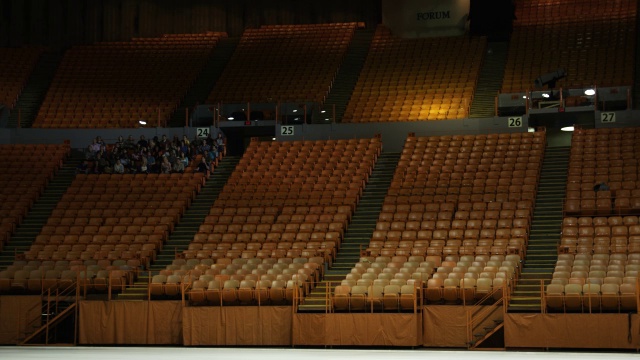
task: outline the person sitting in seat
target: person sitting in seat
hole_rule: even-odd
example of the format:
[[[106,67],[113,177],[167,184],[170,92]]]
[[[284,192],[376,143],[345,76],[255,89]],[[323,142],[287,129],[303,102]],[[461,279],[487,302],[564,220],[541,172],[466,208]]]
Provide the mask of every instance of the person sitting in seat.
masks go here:
[[[225,144],[225,140],[222,132],[220,131],[217,136],[216,141],[215,139],[215,144],[217,147],[219,153],[224,155],[225,151],[224,152]]]
[[[203,158],[205,158],[207,162],[208,163],[212,163],[215,161],[216,157],[213,151],[205,151],[203,155]]]
[[[185,154],[184,152],[180,152],[180,154],[179,158],[177,162],[181,162],[182,163],[184,168],[188,167],[189,163],[189,159]]]
[[[124,174],[124,166],[121,161],[122,160],[118,159],[115,164],[113,168],[113,173],[118,174]]]
[[[93,140],[92,144],[90,144],[88,148],[89,152],[86,157],[92,159],[96,157],[96,155],[100,152],[101,148],[101,146],[96,137],[96,139]]]
[[[86,160],[85,160],[77,166],[76,170],[76,174],[81,174],[79,173],[86,174],[89,172],[89,162]]]
[[[127,139],[124,144],[124,147],[127,148],[133,148],[135,145],[135,141],[132,135],[129,135]]]
[[[163,157],[162,163],[161,166],[161,173],[166,174],[167,174],[171,173],[172,167],[171,163],[169,161],[168,157]]]
[[[189,154],[190,148],[188,144],[183,141],[180,141],[178,149],[181,152],[187,155]]]
[[[206,160],[204,156],[203,156],[198,164],[196,168],[196,172],[199,172],[206,173],[209,171],[210,167],[207,160]]]
[[[595,192],[600,191],[609,191],[610,189],[608,185],[604,182],[600,182],[602,183],[599,183],[594,186],[594,190]]]
[[[137,171],[139,173],[149,174],[149,168],[147,158],[144,156],[141,157],[140,165]]]
[[[184,173],[184,169],[185,169],[183,162],[178,159],[178,160],[175,161],[172,166],[172,172],[175,173]]]
[[[155,157],[152,152],[148,151],[146,159],[147,163],[148,171],[152,173],[158,173],[157,164],[156,166],[156,161]]]
[[[101,154],[97,154],[97,161],[96,172],[99,173],[111,173],[111,168],[108,160],[104,158]]]
[[[140,135],[140,138],[137,144],[142,148],[146,148],[148,145],[148,144],[147,140],[146,140],[144,135]]]

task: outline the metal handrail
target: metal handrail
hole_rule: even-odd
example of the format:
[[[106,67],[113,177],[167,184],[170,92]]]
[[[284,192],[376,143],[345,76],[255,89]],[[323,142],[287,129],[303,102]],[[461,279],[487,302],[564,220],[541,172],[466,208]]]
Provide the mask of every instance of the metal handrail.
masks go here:
[[[46,304],[39,303],[39,306],[43,309],[40,311],[42,315],[27,324],[27,327],[31,326],[36,327],[35,322],[41,322],[41,316],[45,316],[46,318],[45,323],[40,325],[34,332],[28,335],[23,339],[19,340],[21,344],[24,344],[36,334],[43,330],[45,331],[45,344],[49,345],[49,331],[52,325],[52,322],[56,321],[60,313],[61,302],[65,300],[72,299],[71,305],[64,310],[62,310],[63,312],[70,307],[75,306],[74,310],[77,319],[78,312],[77,305],[79,299],[80,291],[78,284],[79,275],[78,275],[75,282],[73,282],[63,289],[57,288],[53,290],[50,288],[42,292],[43,297],[42,302]],[[77,337],[77,327],[74,327],[74,344],[76,343]],[[19,331],[20,327],[18,325],[17,330]]]
[[[496,311],[495,310],[501,305],[506,313],[506,303],[508,303],[509,292],[507,290],[507,281],[499,288],[495,288],[481,299],[475,303],[473,307],[467,310],[467,342],[468,346],[471,346],[473,338],[473,331],[475,327],[480,324]],[[485,302],[494,297],[497,292],[502,292],[502,297],[498,300],[488,305],[482,306]]]
[[[334,300],[333,293],[335,287],[340,285],[342,282],[326,282],[325,297],[326,306],[325,313],[333,313],[335,309],[333,304]],[[423,282],[417,282],[413,287],[413,313],[417,314],[423,305],[423,299],[421,295],[423,287]],[[375,301],[371,301],[369,306],[365,306],[364,313],[374,313],[376,309],[374,306]],[[383,301],[384,295],[384,291],[381,298],[372,298],[375,300]],[[368,295],[367,297],[365,293],[365,302],[367,301]],[[401,309],[400,305],[398,303],[398,309]],[[382,310],[384,313],[384,304]],[[400,301],[400,296],[397,300]],[[349,307],[349,313],[351,310]],[[398,294],[401,296],[401,293]]]
[[[547,294],[545,288],[544,280],[540,280],[541,292],[541,313],[543,314],[548,313],[547,308]],[[593,313],[592,306],[592,298],[598,296],[602,297],[602,293],[597,295],[590,292],[586,293],[588,294],[581,293],[582,300],[584,304],[584,298],[588,299],[588,312],[589,314]],[[635,291],[636,309],[640,309],[640,278],[637,278],[635,285]],[[618,302],[623,294],[618,292]],[[581,312],[585,313],[584,305],[582,306]],[[562,311],[566,313],[566,309],[564,306]],[[620,308],[618,308],[618,312],[621,312]],[[562,297],[566,296],[563,292]],[[584,284],[589,286],[592,284]],[[602,308],[599,310],[602,311]]]

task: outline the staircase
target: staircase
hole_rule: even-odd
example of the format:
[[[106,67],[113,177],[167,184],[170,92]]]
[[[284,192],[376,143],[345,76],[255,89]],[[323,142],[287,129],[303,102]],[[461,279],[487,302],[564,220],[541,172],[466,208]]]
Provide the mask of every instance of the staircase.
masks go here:
[[[496,116],[495,111],[495,98],[500,90],[502,84],[509,46],[508,42],[489,42],[487,45],[487,52],[484,57],[483,64],[481,68],[473,100],[470,109],[469,118],[484,118]]]
[[[527,250],[522,271],[509,305],[508,312],[540,312],[541,298],[540,288],[541,280],[546,284],[550,282],[557,258],[557,247],[560,241],[560,235],[563,217],[563,202],[565,195],[570,149],[569,147],[547,147],[545,151],[544,160],[542,167]]]
[[[325,273],[324,278],[303,301],[297,310],[301,312],[320,312],[324,313],[327,309],[326,299],[327,281],[336,284],[345,278],[345,277],[359,260],[361,248],[366,248],[369,243],[376,225],[377,220],[401,153],[382,153],[378,159],[368,183],[365,188],[348,227],[335,260],[332,265]]]
[[[168,126],[173,127],[181,127],[185,126],[186,109],[193,109],[196,104],[204,104],[218,79],[222,73],[226,65],[231,58],[239,42],[239,38],[222,38],[216,46],[207,63],[202,70],[181,101],[179,106],[171,115]]]
[[[12,264],[16,255],[27,251],[47,221],[51,213],[66,191],[75,177],[76,168],[85,158],[84,154],[80,151],[72,150],[70,157],[66,160],[50,182],[49,182],[44,191],[34,204],[14,233],[0,255],[0,269],[3,269]]]
[[[208,214],[214,202],[231,174],[240,160],[240,156],[226,156],[219,164],[200,192],[175,227],[169,238],[157,255],[156,259],[150,267],[150,272],[145,274],[139,275],[133,286],[127,288],[117,296],[117,300],[146,300],[149,277],[157,274],[173,261],[177,254],[187,249],[189,244],[193,239],[199,228]]]
[[[20,127],[30,127],[35,119],[42,102],[51,83],[57,68],[61,60],[61,55],[55,52],[44,52],[41,56],[36,65],[17,101],[16,105],[12,111],[8,123],[8,127],[12,128],[16,128],[20,118]]]
[[[633,90],[632,106],[635,110],[640,108],[640,45],[640,34],[638,33],[640,29],[640,12],[636,12],[636,25],[635,32],[636,36],[635,49],[634,59],[636,59],[635,64],[634,74],[635,74]],[[637,0],[637,9],[640,9],[640,0]]]
[[[469,337],[467,345],[469,349],[504,349],[504,301],[502,300],[493,305],[487,306],[471,306],[467,311],[469,321],[467,324],[468,337]]]
[[[49,345],[53,344],[71,346],[77,343],[76,335],[74,329],[77,324],[77,314],[76,310],[78,306],[76,291],[77,284],[74,284],[69,287],[53,293],[49,295],[43,293],[43,302],[39,304],[41,316],[36,318],[30,323],[25,324],[25,338],[18,338],[18,345]]]
[[[334,105],[336,110],[334,122],[341,122],[349,100],[357,82],[360,72],[364,65],[375,30],[369,29],[357,29],[354,34],[350,45],[342,63],[337,73],[331,90],[324,104],[324,109],[329,113],[331,113]],[[319,123],[324,123],[329,116],[319,116],[317,117]]]

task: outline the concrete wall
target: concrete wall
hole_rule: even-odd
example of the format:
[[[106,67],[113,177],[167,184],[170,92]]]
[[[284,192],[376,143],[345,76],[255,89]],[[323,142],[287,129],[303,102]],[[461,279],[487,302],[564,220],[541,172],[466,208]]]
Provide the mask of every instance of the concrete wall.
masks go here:
[[[233,153],[240,154],[243,146],[247,143],[246,138],[254,136],[265,137],[270,131],[261,130],[275,130],[276,141],[366,138],[381,134],[385,151],[400,152],[408,133],[414,133],[418,136],[433,136],[524,132],[528,129],[529,119],[524,115],[521,127],[508,127],[509,117],[436,121],[338,124],[315,124],[293,125],[293,135],[282,135],[282,126],[273,122],[252,122],[251,126],[246,126],[240,122],[221,122],[219,126],[222,131],[229,135],[228,144],[238,143],[239,150]],[[136,139],[143,135],[148,138],[165,134],[169,137],[187,135],[190,140],[196,136],[196,128],[150,128],[128,129],[0,129],[0,144],[21,143],[61,143],[65,140],[70,140],[72,148],[86,148],[94,137],[100,136],[107,142],[114,143],[119,135],[126,137],[131,135]],[[592,121],[580,123],[585,128],[621,127],[640,126],[640,111],[622,111],[616,113],[616,122],[608,123],[600,122],[600,112],[590,113]],[[551,120],[547,127],[549,146],[570,146],[571,133],[560,132],[555,120]],[[216,128],[211,128],[212,134],[216,135]]]
[[[417,136],[461,135],[478,134],[520,132],[527,132],[527,118],[523,118],[522,127],[507,127],[508,118],[488,118],[486,119],[469,119],[437,121],[403,122],[342,124],[323,124],[295,125],[293,135],[282,135],[277,124],[276,137],[278,141],[360,138],[372,137],[381,133],[385,151],[400,152],[408,133],[413,133]]]
[[[20,129],[0,129],[0,143],[4,144],[15,143],[23,143],[27,144],[40,143],[61,143],[65,140],[71,140],[71,148],[86,148],[96,136],[100,136],[108,143],[115,143],[119,136],[127,137],[131,134],[137,141],[142,134],[148,139],[157,136],[167,135],[170,139],[175,135],[181,137],[186,134],[190,140],[196,136],[196,128],[151,128],[129,129],[48,129],[22,128]]]

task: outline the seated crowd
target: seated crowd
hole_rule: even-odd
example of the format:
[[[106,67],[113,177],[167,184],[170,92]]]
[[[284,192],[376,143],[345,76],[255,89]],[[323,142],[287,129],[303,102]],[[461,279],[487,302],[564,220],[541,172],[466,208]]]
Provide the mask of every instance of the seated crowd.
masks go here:
[[[221,131],[215,139],[210,135],[205,139],[196,138],[190,141],[185,134],[181,140],[177,135],[171,140],[164,134],[160,139],[156,136],[152,139],[147,140],[142,134],[137,142],[130,134],[125,140],[121,135],[115,144],[107,145],[100,136],[96,137],[88,147],[86,154],[86,160],[77,167],[77,173],[109,173],[120,174],[131,173],[135,174],[142,173],[183,173],[191,167],[197,172],[207,172],[217,165],[225,151],[225,139]]]

